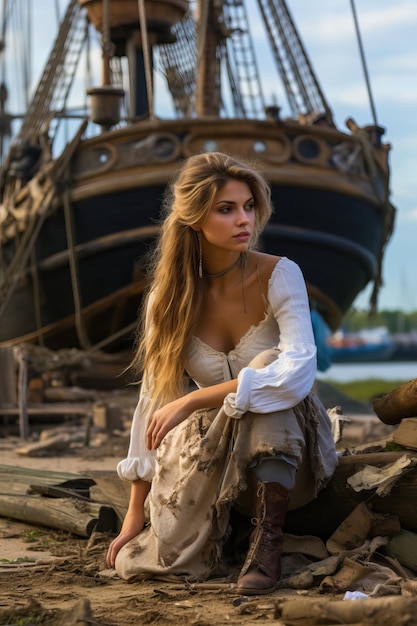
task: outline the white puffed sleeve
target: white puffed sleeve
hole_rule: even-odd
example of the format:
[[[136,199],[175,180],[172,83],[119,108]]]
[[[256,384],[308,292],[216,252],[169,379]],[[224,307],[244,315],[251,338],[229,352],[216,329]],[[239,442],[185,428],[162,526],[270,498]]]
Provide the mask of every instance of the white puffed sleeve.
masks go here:
[[[149,386],[144,379],[141,388],[139,398],[133,417],[130,436],[130,442],[127,457],[118,463],[117,468],[117,473],[121,479],[132,481],[140,478],[146,481],[151,481],[155,473],[156,451],[150,451],[146,446],[146,430],[149,418],[157,408],[155,404],[151,399]]]
[[[231,417],[238,418],[248,411],[256,413],[270,413],[294,407],[307,396],[313,387],[316,371],[316,347],[312,328],[308,298],[304,278],[298,265],[284,256],[276,265],[270,278],[268,292],[268,301],[279,328],[278,358],[264,368],[245,367],[239,372],[237,391],[226,396],[224,403],[225,412]]]
[[[139,478],[147,481],[151,481],[155,473],[156,451],[149,451],[146,445],[146,431],[149,420],[153,413],[158,407],[158,403],[151,397],[152,384],[152,380],[150,376],[145,373],[141,386],[138,402],[133,417],[130,436],[130,442],[127,457],[118,463],[117,468],[117,473],[121,479],[132,481]],[[151,292],[147,305],[145,332],[149,332],[150,326],[149,312],[152,304],[153,297]]]

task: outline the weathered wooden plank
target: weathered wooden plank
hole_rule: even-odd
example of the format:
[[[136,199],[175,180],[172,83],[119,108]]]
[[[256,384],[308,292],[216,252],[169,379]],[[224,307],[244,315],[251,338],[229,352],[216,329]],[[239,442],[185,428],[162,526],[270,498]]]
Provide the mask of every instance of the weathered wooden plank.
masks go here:
[[[91,476],[100,491],[100,501],[105,502],[113,507],[120,521],[123,521],[127,511],[130,495],[130,483],[126,481],[122,481],[118,476],[116,472],[111,472],[98,471],[94,472],[89,472],[89,476]]]
[[[8,495],[0,494],[0,509],[2,517],[7,517],[28,523],[39,525],[62,530],[84,537],[89,537],[94,530],[102,532],[112,532],[115,528],[116,522],[114,512],[112,508],[94,503],[82,501],[71,498],[53,498],[34,495]]]
[[[83,495],[87,493],[90,486],[94,485],[94,480],[87,476],[80,475],[69,473],[44,470],[40,470],[4,465],[0,465],[0,493],[5,494],[26,494],[32,485],[37,485],[67,487],[77,491]]]
[[[19,456],[28,456],[30,457],[43,456],[52,450],[56,452],[61,451],[68,450],[72,443],[82,443],[85,439],[85,434],[81,432],[76,433],[60,433],[53,437],[52,436],[43,440],[27,444],[14,450]]]
[[[32,404],[27,404],[27,412],[29,416],[47,416],[55,415],[59,416],[66,415],[83,415],[92,414],[92,404],[87,402],[83,403],[45,403],[36,405]],[[0,415],[18,415],[20,410],[16,407],[0,407]]]
[[[298,598],[284,603],[280,612],[279,618],[288,626],[310,626],[336,623],[341,624],[360,624],[384,626],[400,626],[415,623],[415,616],[417,612],[417,598],[396,597],[375,598],[349,602],[343,601],[331,601],[327,599],[313,598]]]
[[[0,406],[17,405],[17,381],[16,364],[12,347],[0,347]]]
[[[397,429],[393,432],[392,437],[393,441],[399,445],[416,450],[417,450],[417,418],[410,418],[412,417],[402,420]]]

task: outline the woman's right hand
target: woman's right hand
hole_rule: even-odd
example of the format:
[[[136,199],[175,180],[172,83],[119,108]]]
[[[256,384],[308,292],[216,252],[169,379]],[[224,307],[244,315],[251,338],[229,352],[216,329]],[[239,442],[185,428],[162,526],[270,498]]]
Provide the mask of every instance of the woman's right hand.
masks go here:
[[[111,543],[107,552],[106,561],[109,567],[114,568],[116,556],[122,547],[135,537],[143,530],[145,523],[144,503],[151,486],[149,482],[139,479],[132,482],[129,505],[120,533]]]
[[[107,552],[106,561],[109,568],[114,568],[116,556],[122,547],[135,537],[143,530],[145,522],[145,516],[143,510],[141,511],[128,511],[124,520],[120,533],[111,543]]]

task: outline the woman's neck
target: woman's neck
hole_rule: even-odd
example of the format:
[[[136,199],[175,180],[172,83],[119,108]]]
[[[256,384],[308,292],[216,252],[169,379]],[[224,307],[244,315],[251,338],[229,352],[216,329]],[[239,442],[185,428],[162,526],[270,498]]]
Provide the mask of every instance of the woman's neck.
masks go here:
[[[236,260],[231,264],[221,271],[220,272],[212,273],[204,272],[204,276],[208,278],[215,278],[222,277],[226,275],[233,270],[236,266],[242,267],[243,265],[243,255],[244,254],[240,253]]]

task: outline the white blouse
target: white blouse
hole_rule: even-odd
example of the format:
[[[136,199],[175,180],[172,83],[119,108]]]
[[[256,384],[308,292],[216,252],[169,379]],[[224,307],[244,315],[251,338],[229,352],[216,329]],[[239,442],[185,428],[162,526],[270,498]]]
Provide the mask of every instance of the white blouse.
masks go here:
[[[304,279],[298,264],[283,256],[277,263],[269,279],[265,317],[259,324],[250,328],[234,349],[227,353],[216,351],[194,335],[190,342],[186,358],[186,371],[200,389],[238,377],[237,391],[226,396],[223,407],[229,417],[240,418],[245,412],[268,413],[292,408],[305,398],[312,389],[316,372],[316,349],[311,322],[308,298]],[[151,481],[154,474],[156,452],[147,450],[145,435],[149,418],[158,407],[158,401],[151,398],[151,386],[145,380],[142,384],[138,403],[133,416],[130,442],[127,458],[118,463],[117,470],[120,478],[127,480],[141,479]],[[249,362],[262,352],[272,348],[276,348],[277,358],[271,364],[260,368],[248,367]]]

